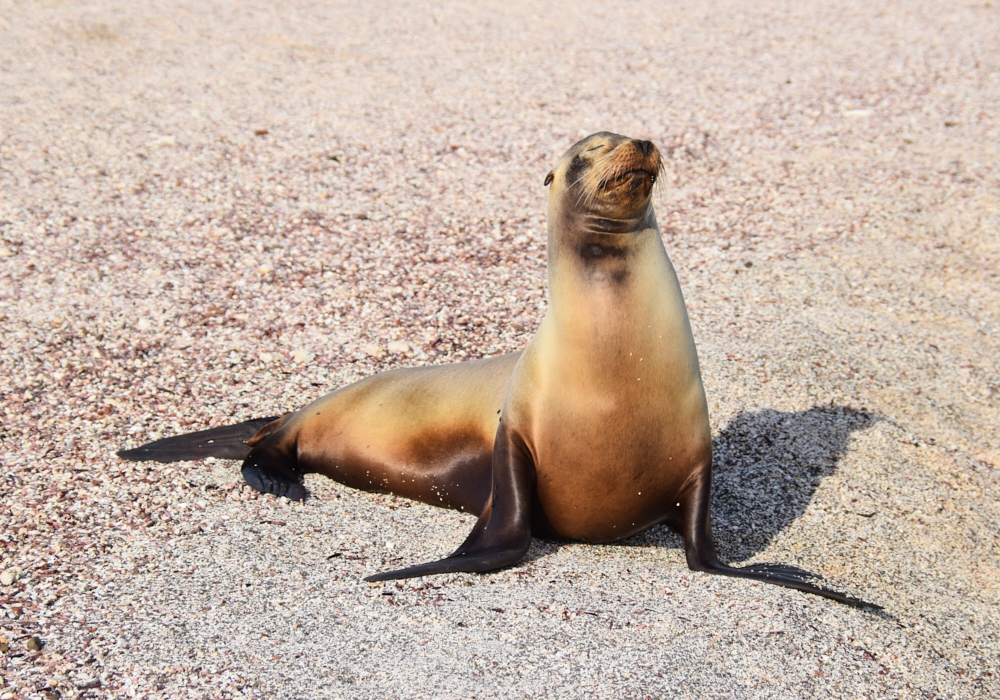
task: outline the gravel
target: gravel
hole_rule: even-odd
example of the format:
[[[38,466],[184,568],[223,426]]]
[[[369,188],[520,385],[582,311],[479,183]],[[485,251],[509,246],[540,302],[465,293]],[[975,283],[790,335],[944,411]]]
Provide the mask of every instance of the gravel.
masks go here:
[[[996,546],[1000,509],[1000,61],[996,2],[645,2],[313,3],[159,2],[22,3],[1,0],[0,27],[0,698],[385,698],[770,698],[994,698],[1000,695],[1000,554]],[[676,536],[659,528],[612,547],[535,541],[525,562],[502,572],[368,585],[363,575],[448,554],[471,528],[469,517],[308,477],[311,500],[298,505],[250,491],[230,461],[154,465],[122,463],[113,452],[160,436],[291,410],[338,386],[386,368],[484,357],[524,347],[545,311],[545,172],[579,136],[604,128],[654,140],[669,166],[657,208],[667,248],[682,279],[700,352],[716,440],[714,516],[719,549],[730,562],[781,561],[822,573],[835,586],[886,606],[879,615],[780,588],[689,573]]]

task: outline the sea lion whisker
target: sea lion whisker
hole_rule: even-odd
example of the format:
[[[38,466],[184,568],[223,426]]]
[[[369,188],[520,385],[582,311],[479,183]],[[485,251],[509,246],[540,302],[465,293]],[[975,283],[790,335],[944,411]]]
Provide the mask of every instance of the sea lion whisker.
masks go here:
[[[607,167],[609,163],[613,163],[618,156],[615,149],[595,159],[592,164],[589,172],[584,175],[592,174],[598,180],[594,189],[602,188],[606,182],[604,176],[607,171]]]
[[[654,184],[654,188],[653,193],[655,198],[662,201],[666,194],[666,186],[665,181],[666,169],[664,163],[661,161],[657,169]]]

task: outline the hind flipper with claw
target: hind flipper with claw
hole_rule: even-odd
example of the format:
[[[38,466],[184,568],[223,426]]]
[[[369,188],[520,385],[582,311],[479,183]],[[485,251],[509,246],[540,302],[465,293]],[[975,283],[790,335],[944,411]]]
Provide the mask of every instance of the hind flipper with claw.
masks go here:
[[[235,424],[162,439],[128,450],[123,450],[116,453],[120,458],[132,461],[153,461],[165,463],[187,460],[196,460],[211,457],[223,459],[244,459],[251,450],[245,442],[277,418],[272,417],[254,419]]]
[[[242,475],[246,483],[259,492],[300,501],[306,500],[307,492],[300,480],[300,474],[297,470],[295,459],[278,448],[270,446],[260,446],[253,448],[245,460],[241,470]]]

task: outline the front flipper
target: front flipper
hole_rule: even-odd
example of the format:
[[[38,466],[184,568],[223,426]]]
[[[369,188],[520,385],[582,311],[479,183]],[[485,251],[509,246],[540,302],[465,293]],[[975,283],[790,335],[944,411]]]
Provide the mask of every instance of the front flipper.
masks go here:
[[[535,482],[534,467],[529,453],[522,441],[501,422],[495,442],[492,469],[493,487],[488,501],[472,531],[463,544],[450,556],[441,560],[394,571],[377,574],[364,578],[370,582],[409,578],[442,573],[467,572],[486,572],[514,564],[526,555],[531,539],[531,505]]]
[[[689,567],[694,570],[734,577],[759,581],[791,588],[823,597],[856,607],[866,607],[881,611],[882,607],[812,583],[809,580],[821,580],[820,576],[798,568],[779,564],[757,564],[739,568],[729,566],[720,562],[717,558],[709,558]]]
[[[244,461],[241,472],[246,483],[259,492],[300,501],[304,501],[307,494],[305,487],[300,483],[300,476],[296,468],[296,459],[276,447],[254,447]]]
[[[847,605],[881,610],[882,607],[812,583],[822,577],[794,566],[778,564],[753,564],[746,567],[733,567],[722,563],[719,559],[714,546],[709,517],[711,468],[709,464],[689,490],[681,495],[678,504],[681,508],[682,535],[685,541],[686,559],[691,570],[759,581],[790,588],[834,600]]]

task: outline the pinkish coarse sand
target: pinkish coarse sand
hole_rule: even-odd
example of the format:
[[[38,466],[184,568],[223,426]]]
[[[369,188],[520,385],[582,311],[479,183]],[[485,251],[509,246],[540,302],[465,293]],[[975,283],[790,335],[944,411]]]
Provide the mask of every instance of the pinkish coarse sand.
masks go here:
[[[0,699],[19,698],[995,698],[1000,696],[1000,373],[1000,6],[995,2],[527,2],[0,2]],[[371,372],[404,365],[453,362],[523,348],[545,312],[545,175],[559,154],[584,134],[605,129],[655,141],[668,165],[656,213],[685,289],[710,402],[716,450],[714,517],[719,548],[726,560],[787,562],[824,574],[831,585],[886,607],[879,615],[777,587],[690,573],[675,535],[660,528],[612,547],[536,542],[524,563],[500,572],[367,585],[365,574],[447,555],[472,527],[468,516],[306,478],[312,497],[301,506],[250,491],[233,462],[132,464],[113,453],[160,436],[284,412]]]

